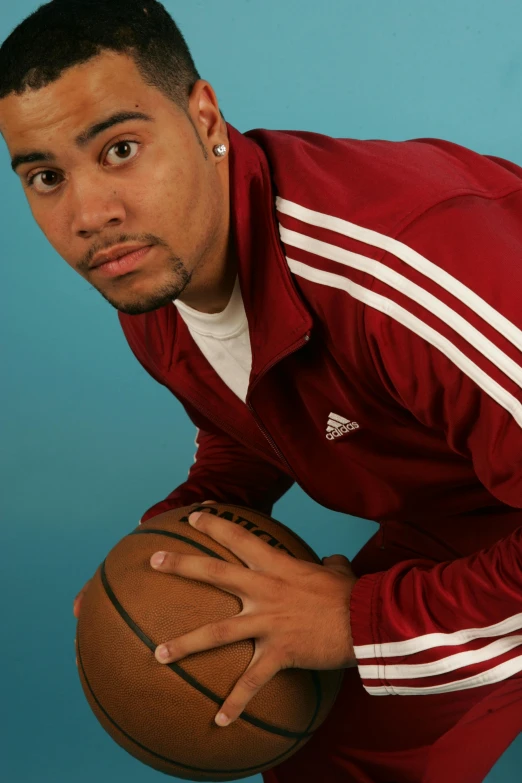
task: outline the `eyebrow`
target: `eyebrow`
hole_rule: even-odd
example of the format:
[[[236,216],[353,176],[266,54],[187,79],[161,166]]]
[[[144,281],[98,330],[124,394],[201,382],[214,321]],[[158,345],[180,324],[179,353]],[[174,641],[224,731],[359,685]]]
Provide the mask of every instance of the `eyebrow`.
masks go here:
[[[91,141],[100,134],[106,130],[116,125],[132,120],[141,120],[149,122],[154,122],[153,118],[147,114],[140,112],[121,111],[112,115],[107,119],[97,122],[89,127],[75,138],[75,144],[77,148],[82,149]],[[11,161],[11,168],[15,173],[19,166],[25,163],[44,162],[56,162],[56,156],[51,152],[43,150],[35,150],[30,152],[22,152],[14,156]]]

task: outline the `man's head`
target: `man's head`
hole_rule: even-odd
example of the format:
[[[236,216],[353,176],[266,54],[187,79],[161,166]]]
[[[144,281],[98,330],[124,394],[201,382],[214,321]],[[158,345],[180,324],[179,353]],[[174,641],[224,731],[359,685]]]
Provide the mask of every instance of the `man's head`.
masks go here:
[[[211,86],[200,78],[180,31],[157,0],[54,0],[41,7],[17,27],[0,47],[0,128],[25,191],[34,218],[55,250],[117,309],[132,314],[155,310],[181,294],[190,304],[191,291],[211,287],[227,252],[229,218],[228,159],[214,156],[213,147],[227,142],[227,129]],[[114,277],[105,277],[100,269],[90,268],[96,254],[119,244],[154,246],[133,271]],[[121,122],[126,113],[142,116]]]

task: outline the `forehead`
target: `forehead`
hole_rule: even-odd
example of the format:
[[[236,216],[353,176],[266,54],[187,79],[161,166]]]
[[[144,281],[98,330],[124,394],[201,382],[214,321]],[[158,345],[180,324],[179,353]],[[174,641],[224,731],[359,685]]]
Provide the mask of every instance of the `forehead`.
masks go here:
[[[130,57],[113,52],[104,52],[95,58],[65,71],[57,80],[38,90],[27,90],[21,95],[11,94],[0,101],[0,130],[11,152],[16,148],[24,147],[32,143],[56,140],[58,133],[63,140],[74,135],[87,125],[94,118],[111,114],[116,106],[144,110],[161,101],[161,93],[145,84],[134,62]]]

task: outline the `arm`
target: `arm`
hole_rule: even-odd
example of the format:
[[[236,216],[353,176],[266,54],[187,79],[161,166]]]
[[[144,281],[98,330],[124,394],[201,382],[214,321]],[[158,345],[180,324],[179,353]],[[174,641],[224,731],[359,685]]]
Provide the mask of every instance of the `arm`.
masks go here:
[[[366,332],[370,357],[385,390],[427,427],[443,430],[449,447],[472,460],[476,476],[490,492],[508,506],[522,509],[522,196],[519,192],[495,199],[465,196],[440,205],[409,226],[382,262],[408,280],[397,287],[375,283],[366,304]],[[384,572],[362,576],[354,587],[351,599],[351,623],[355,654],[365,690],[374,695],[433,695],[483,686],[504,680],[522,671],[522,526],[486,550],[435,566],[428,560],[405,561]],[[437,300],[407,295],[412,281]]]
[[[193,412],[190,418],[206,429],[198,428],[196,436],[197,451],[186,481],[179,486],[163,500],[151,507],[142,517],[140,524],[165,511],[209,499],[242,505],[270,514],[274,503],[293,485],[293,479],[281,472],[273,465],[266,462],[224,433],[217,429]]]
[[[221,430],[198,411],[181,400],[188,415],[197,428],[196,439],[197,450],[186,481],[176,488],[164,499],[156,503],[143,514],[140,524],[165,511],[209,499],[242,505],[270,514],[275,503],[293,484],[293,479]],[[129,317],[119,312],[119,319],[131,351],[150,376],[160,384],[166,385],[150,356],[142,319]],[[168,345],[168,340],[164,334],[161,339]]]

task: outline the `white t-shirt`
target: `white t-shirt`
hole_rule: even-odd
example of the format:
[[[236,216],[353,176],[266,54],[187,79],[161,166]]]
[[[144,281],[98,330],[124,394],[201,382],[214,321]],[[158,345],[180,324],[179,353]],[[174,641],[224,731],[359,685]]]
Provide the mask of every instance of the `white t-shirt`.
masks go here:
[[[235,286],[228,304],[222,312],[213,314],[204,313],[190,307],[178,300],[173,301],[187,326],[194,340],[213,368],[226,384],[241,400],[245,401],[248,387],[252,363],[252,357],[249,330],[238,278],[236,278]]]

